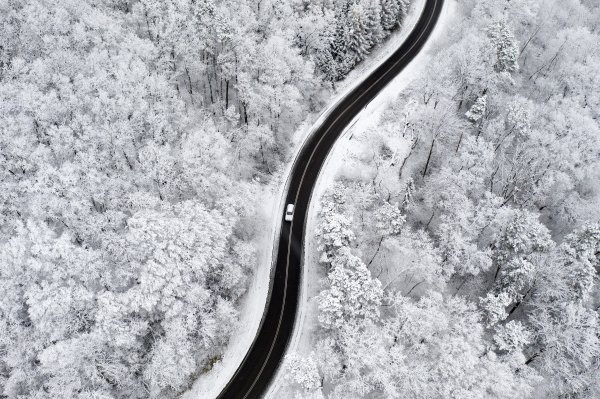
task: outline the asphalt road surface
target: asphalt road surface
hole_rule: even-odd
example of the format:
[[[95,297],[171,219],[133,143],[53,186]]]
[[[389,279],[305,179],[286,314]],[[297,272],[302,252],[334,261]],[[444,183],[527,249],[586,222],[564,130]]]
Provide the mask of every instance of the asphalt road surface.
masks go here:
[[[318,174],[335,142],[352,120],[393,78],[399,74],[420,51],[432,32],[441,12],[444,0],[427,0],[424,10],[415,27],[401,47],[397,50],[363,82],[338,103],[302,148],[292,168],[286,200],[286,204],[295,204],[294,220],[290,223],[282,220],[275,270],[272,276],[270,294],[258,333],[249,351],[233,377],[217,399],[256,399],[262,397],[268,388],[282,360],[293,331],[301,285],[302,252],[307,212],[312,193]]]

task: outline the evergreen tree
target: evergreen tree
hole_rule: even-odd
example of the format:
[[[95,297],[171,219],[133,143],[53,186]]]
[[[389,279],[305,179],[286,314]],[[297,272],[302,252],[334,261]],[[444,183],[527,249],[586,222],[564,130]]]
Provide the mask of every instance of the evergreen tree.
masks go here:
[[[385,37],[386,33],[383,29],[381,22],[382,16],[382,10],[380,0],[362,0],[360,3],[365,11],[367,20],[367,31],[369,36],[370,42],[371,47],[381,42]]]
[[[352,40],[352,31],[348,13],[349,9],[349,5],[346,1],[342,6],[336,9],[336,23],[335,34],[331,44],[331,54],[335,64],[333,68],[336,72],[336,80],[343,78],[350,70],[354,64],[351,55],[350,48],[350,44]]]
[[[384,30],[392,30],[397,27],[398,23],[398,17],[400,13],[400,5],[399,0],[382,0],[381,7],[382,10],[381,15],[381,24]]]
[[[322,72],[326,80],[330,81],[334,81],[339,80],[340,76],[340,72],[337,61],[334,58],[332,52],[332,48],[331,47],[318,51],[315,58],[315,62],[320,71]]]
[[[398,22],[401,27],[404,23],[408,14],[409,7],[410,3],[410,0],[398,0],[399,2]]]
[[[518,43],[511,31],[506,20],[502,19],[491,26],[488,31],[493,44],[496,48],[497,59],[495,67],[498,72],[514,72],[518,71],[519,67],[518,63],[519,51]]]
[[[351,8],[349,18],[351,30],[351,34],[348,49],[352,55],[352,59],[355,64],[363,60],[368,54],[371,47],[371,38],[369,34],[368,21],[368,16],[361,4],[356,4]]]
[[[407,17],[410,0],[381,0],[381,24],[383,29],[390,31],[402,25]]]

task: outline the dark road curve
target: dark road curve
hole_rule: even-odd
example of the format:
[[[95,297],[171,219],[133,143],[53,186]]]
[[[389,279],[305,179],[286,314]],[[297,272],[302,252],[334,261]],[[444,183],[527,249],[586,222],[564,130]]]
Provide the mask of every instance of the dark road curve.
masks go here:
[[[233,377],[216,399],[258,399],[266,392],[281,362],[293,332],[301,286],[302,251],[307,212],[312,193],[318,174],[335,142],[353,119],[389,82],[401,72],[420,51],[433,31],[443,7],[443,0],[427,0],[424,9],[417,23],[403,44],[382,64],[369,75],[366,79],[339,101],[305,143],[295,161],[289,178],[285,204],[295,203],[294,218],[292,224],[282,221],[275,267],[270,284],[270,293],[258,332],[250,349]]]

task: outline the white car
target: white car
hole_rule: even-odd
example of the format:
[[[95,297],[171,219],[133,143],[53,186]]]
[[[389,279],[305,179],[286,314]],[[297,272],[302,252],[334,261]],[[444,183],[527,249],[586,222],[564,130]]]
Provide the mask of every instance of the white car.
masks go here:
[[[293,217],[294,209],[294,205],[292,204],[288,204],[286,208],[285,215],[285,221],[290,222],[292,221]]]

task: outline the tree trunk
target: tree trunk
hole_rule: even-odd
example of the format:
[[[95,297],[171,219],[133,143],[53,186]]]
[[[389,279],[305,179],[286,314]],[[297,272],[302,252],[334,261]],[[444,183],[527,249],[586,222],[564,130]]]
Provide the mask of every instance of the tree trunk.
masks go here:
[[[209,87],[210,96],[211,104],[214,104],[214,101],[212,88],[212,84],[211,80],[210,75],[208,75],[208,79]]]
[[[461,131],[461,132],[458,142],[455,152],[456,153],[457,153],[460,147],[463,137],[464,132]]]
[[[417,286],[421,285],[424,281],[425,280],[421,281],[415,284],[405,295],[406,296],[410,295],[410,294]]]
[[[367,265],[368,266],[370,266],[374,260],[379,251],[381,247],[382,242],[384,238],[384,236],[382,236],[378,244],[378,246],[374,254],[371,259]]]
[[[226,80],[226,86],[225,99],[226,105],[225,109],[227,110],[228,109],[229,99],[229,80]]]
[[[542,354],[544,350],[543,349],[541,350],[530,357],[526,360],[525,365],[528,365],[534,360]]]
[[[424,178],[426,174],[429,166],[432,154],[432,153],[436,139],[434,138],[432,141],[429,152],[425,167],[423,172],[423,176]]]
[[[429,226],[433,219],[435,215],[435,211],[433,211],[431,216],[428,221],[425,227],[427,230],[429,227]]]
[[[191,79],[188,68],[186,67],[185,69],[188,80],[188,90],[192,104],[194,103],[193,96],[193,91]]]

